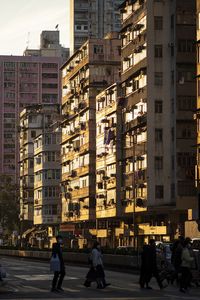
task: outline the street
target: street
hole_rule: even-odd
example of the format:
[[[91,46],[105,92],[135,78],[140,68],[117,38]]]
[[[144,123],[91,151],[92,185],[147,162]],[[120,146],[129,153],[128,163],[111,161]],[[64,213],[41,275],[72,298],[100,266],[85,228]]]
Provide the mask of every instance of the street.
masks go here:
[[[18,258],[1,257],[0,262],[6,269],[8,276],[6,280],[6,285],[0,287],[0,299],[13,299],[11,300],[20,299],[26,300],[39,299],[52,299],[56,300],[65,298],[81,300],[88,299],[93,300],[97,299],[112,300],[133,300],[137,299],[144,300],[182,299],[195,300],[199,299],[200,295],[200,288],[193,288],[186,294],[181,294],[176,286],[169,286],[161,292],[153,279],[151,283],[153,290],[140,290],[138,283],[138,275],[110,271],[106,271],[107,280],[112,285],[102,290],[96,290],[96,286],[95,282],[91,288],[85,288],[83,284],[88,268],[75,266],[70,266],[66,265],[66,275],[63,286],[65,293],[54,293],[50,292],[50,287],[52,276],[49,271],[49,263]]]

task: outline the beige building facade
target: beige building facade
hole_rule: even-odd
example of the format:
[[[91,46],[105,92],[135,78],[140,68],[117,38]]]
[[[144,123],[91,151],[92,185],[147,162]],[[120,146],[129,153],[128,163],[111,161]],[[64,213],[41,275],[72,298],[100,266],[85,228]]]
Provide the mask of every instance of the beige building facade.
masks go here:
[[[96,235],[99,240],[101,240],[101,245],[113,247],[118,244],[119,234],[122,233],[123,206],[121,200],[122,170],[121,164],[122,152],[121,142],[122,126],[122,104],[120,96],[120,91],[121,91],[119,83],[117,83],[112,85],[97,95],[96,100],[96,214],[97,230]]]
[[[130,160],[134,161],[132,168],[133,174],[124,179],[124,188],[130,187],[130,194],[129,198],[133,199],[134,207],[147,207],[147,212],[137,213],[129,218],[135,219],[135,234],[140,235],[142,231],[138,224],[143,223],[152,226],[166,226],[165,234],[170,238],[184,233],[184,222],[187,218],[187,210],[195,205],[196,197],[194,182],[195,150],[193,146],[195,142],[195,123],[192,116],[196,105],[196,91],[195,78],[196,58],[194,42],[196,34],[196,24],[195,17],[196,5],[195,1],[138,1],[124,1],[120,8],[123,22],[121,34],[122,44],[122,87],[124,99],[124,170],[129,170]],[[127,182],[132,179],[132,185]],[[131,154],[128,148],[133,149]]]
[[[35,211],[34,205],[37,204],[38,199],[34,195],[34,189],[38,184],[37,179],[35,175],[40,170],[36,163],[40,161],[40,167],[43,159],[53,158],[47,153],[42,159],[41,155],[42,151],[42,146],[37,148],[37,151],[41,151],[40,156],[38,159],[34,151],[34,142],[37,137],[42,135],[49,132],[49,128],[55,120],[59,118],[60,110],[59,104],[34,104],[36,105],[31,105],[23,110],[20,115],[20,128],[19,126],[20,134],[20,187],[20,210],[21,232],[25,232],[25,229],[30,228],[35,224],[39,224],[39,220],[33,216],[35,215],[34,209]],[[56,144],[57,150],[60,155],[60,145]],[[59,155],[54,153],[54,158],[59,159]],[[56,177],[57,181],[57,186],[60,179]],[[55,171],[55,176],[59,176]],[[44,191],[41,191],[41,195],[43,195]],[[44,220],[40,221],[41,224]],[[49,149],[50,153],[51,151],[50,147]],[[57,165],[59,164],[56,160]],[[48,165],[49,169],[51,167]],[[34,155],[36,156],[34,159]]]
[[[62,147],[61,151],[62,159],[62,222],[68,224],[76,224],[80,227],[79,234],[85,235],[91,229],[96,227],[95,203],[96,203],[95,195],[96,189],[96,103],[95,98],[97,94],[112,83],[119,79],[120,57],[120,42],[117,34],[113,33],[104,39],[90,39],[62,66],[62,82],[63,86],[62,107],[62,115],[63,119],[62,128]]]

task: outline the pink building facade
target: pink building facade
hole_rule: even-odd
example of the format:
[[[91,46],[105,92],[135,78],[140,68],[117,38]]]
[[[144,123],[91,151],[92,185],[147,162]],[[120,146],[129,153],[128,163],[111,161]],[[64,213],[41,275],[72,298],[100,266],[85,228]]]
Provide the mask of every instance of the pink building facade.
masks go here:
[[[31,104],[40,103],[60,103],[61,99],[61,84],[60,73],[61,59],[54,57],[15,56],[0,56],[0,141],[0,175],[6,175],[11,176],[13,180],[17,183],[19,178],[19,140],[18,136],[19,116],[23,108]]]

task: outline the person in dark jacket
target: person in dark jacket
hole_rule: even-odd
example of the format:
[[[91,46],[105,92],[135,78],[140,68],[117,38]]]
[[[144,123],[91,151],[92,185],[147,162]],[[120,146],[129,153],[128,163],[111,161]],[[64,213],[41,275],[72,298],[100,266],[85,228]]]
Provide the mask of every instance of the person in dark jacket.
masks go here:
[[[194,258],[191,254],[190,247],[191,249],[191,240],[190,238],[186,238],[184,242],[183,247],[181,258],[181,272],[180,287],[180,291],[184,293],[185,293],[190,284],[192,278],[191,269]]]
[[[62,288],[62,283],[65,276],[65,267],[62,252],[62,247],[63,241],[62,236],[58,235],[56,238],[56,240],[57,242],[53,244],[52,251],[52,256],[55,257],[57,255],[60,261],[60,271],[56,271],[54,272],[54,276],[52,282],[52,287],[51,291],[53,292],[57,292],[64,291]]]
[[[178,240],[175,241],[172,246],[172,255],[171,259],[172,265],[173,265],[175,270],[174,275],[172,279],[172,283],[173,283],[175,279],[178,285],[179,282],[179,275],[181,272],[181,263],[182,261],[181,256],[182,258],[183,245],[185,240],[183,236],[179,236]]]
[[[154,277],[155,277],[160,288],[161,290],[163,287],[163,285],[161,280],[159,274],[157,266],[157,261],[156,246],[155,241],[154,239],[150,239],[149,244],[148,252],[148,256],[146,268],[147,276],[146,274],[148,288],[151,289],[148,284],[153,276]]]
[[[148,268],[149,264],[149,245],[144,244],[146,245],[143,246],[143,250],[141,254],[141,263],[140,274],[140,278],[139,283],[141,288],[142,288],[146,287],[147,289],[151,289],[150,288],[148,284],[150,277]]]

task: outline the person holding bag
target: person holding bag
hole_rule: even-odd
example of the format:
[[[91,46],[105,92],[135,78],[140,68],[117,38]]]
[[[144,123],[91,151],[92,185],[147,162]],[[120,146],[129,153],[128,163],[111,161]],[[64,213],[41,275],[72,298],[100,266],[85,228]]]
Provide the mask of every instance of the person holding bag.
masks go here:
[[[62,247],[63,241],[62,236],[58,235],[56,238],[56,240],[57,242],[53,244],[52,251],[52,255],[50,263],[50,270],[54,272],[54,276],[52,282],[52,286],[51,291],[54,292],[60,292],[64,291],[62,288],[62,283],[65,276],[65,268],[64,261],[62,253]]]
[[[92,253],[91,252],[92,265],[96,274],[96,276],[97,288],[101,289],[106,287],[110,285],[110,283],[106,283],[104,269],[103,265],[103,261],[102,259],[103,257],[101,252],[101,248],[99,242],[95,241],[97,242],[94,242]]]

